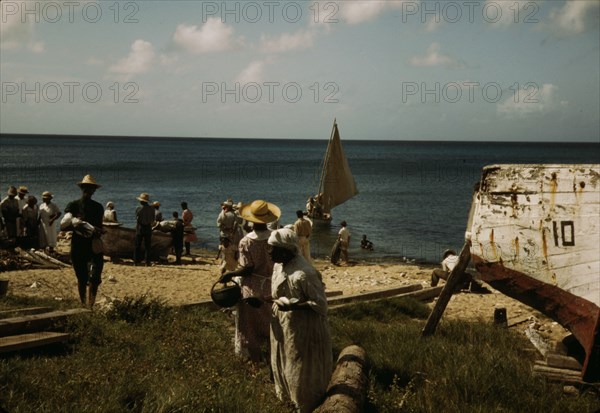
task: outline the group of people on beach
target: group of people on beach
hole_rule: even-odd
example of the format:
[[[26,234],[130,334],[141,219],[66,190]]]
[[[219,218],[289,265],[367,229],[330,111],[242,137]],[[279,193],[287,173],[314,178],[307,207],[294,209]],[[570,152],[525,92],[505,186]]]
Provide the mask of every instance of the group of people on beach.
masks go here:
[[[45,191],[41,194],[42,202],[40,206],[36,197],[29,194],[28,188],[24,185],[17,188],[11,185],[8,189],[7,195],[0,203],[1,216],[0,221],[0,230],[11,243],[19,247],[30,249],[44,249],[49,253],[53,253],[57,243],[57,229],[55,223],[61,215],[61,211],[56,204],[52,202],[53,196],[51,192]]]

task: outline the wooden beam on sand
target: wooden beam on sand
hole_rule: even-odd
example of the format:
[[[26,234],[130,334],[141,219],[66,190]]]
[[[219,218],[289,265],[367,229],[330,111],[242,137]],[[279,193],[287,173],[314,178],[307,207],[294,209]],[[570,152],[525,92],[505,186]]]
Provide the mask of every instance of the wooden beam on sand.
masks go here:
[[[318,413],[361,413],[366,397],[368,382],[367,370],[368,368],[366,351],[360,347],[355,345],[351,345],[342,350],[339,356],[326,393],[326,398],[322,405],[315,411]]]
[[[4,353],[32,348],[60,342],[64,342],[68,340],[70,336],[68,333],[48,332],[38,332],[36,333],[31,333],[6,337],[0,337],[0,353]]]
[[[463,281],[466,269],[470,260],[470,248],[471,244],[469,240],[467,240],[464,245],[459,256],[459,261],[456,266],[451,272],[446,283],[443,288],[422,332],[423,337],[434,334],[438,324],[453,293],[458,285]]]
[[[424,287],[419,283],[385,290],[380,290],[364,293],[338,297],[328,299],[328,305],[333,306],[360,301],[366,301],[391,297],[420,290]]]
[[[34,332],[38,332],[46,329],[59,322],[61,322],[72,316],[90,312],[90,310],[82,308],[74,309],[60,311],[56,311],[40,314],[23,316],[5,319],[0,320],[0,337],[4,337],[9,336]]]

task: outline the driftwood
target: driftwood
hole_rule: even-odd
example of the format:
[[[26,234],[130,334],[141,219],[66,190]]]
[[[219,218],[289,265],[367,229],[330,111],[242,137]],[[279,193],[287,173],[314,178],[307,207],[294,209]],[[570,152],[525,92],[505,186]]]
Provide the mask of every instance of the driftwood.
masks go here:
[[[42,251],[36,250],[33,252],[39,257],[47,261],[60,267],[70,267],[69,265],[48,255]]]
[[[428,336],[434,334],[437,326],[450,299],[457,286],[463,281],[466,268],[470,260],[470,241],[466,241],[462,249],[459,257],[459,261],[456,266],[451,272],[445,285],[432,311],[422,332],[422,336]]]
[[[344,349],[340,354],[326,393],[326,399],[317,412],[322,413],[356,413],[361,412],[366,398],[368,382],[367,369],[367,358],[365,350],[358,346],[352,345]]]
[[[33,250],[29,251],[19,248],[15,248],[15,251],[18,255],[20,259],[29,263],[37,268],[44,269],[56,269],[61,267],[66,264],[47,256],[45,257],[39,255],[37,251]],[[58,264],[54,261],[60,262],[60,264]]]

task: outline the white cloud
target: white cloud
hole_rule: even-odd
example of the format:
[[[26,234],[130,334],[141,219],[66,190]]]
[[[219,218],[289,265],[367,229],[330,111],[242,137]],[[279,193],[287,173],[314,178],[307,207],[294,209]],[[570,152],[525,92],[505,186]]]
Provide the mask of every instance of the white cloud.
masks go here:
[[[2,2],[0,5],[2,13],[0,21],[0,46],[4,49],[17,49],[28,44],[32,41],[34,33],[34,22],[30,19],[22,20],[21,15],[19,12],[13,14],[8,12],[8,7],[6,2]]]
[[[530,0],[486,0],[485,4],[482,11],[483,15],[490,26],[494,28],[505,28],[512,24],[522,24],[539,20],[539,2],[533,2]]]
[[[235,81],[241,84],[247,84],[252,82],[261,83],[263,79],[265,64],[265,62],[261,60],[251,62],[237,77]]]
[[[557,86],[550,84],[543,84],[541,88],[535,84],[531,84],[517,90],[516,92],[512,91],[510,97],[497,104],[497,112],[512,118],[517,118],[535,115],[539,115],[555,111],[568,105],[568,101],[558,101],[557,96]]]
[[[172,39],[175,45],[191,53],[197,54],[223,51],[231,49],[237,43],[242,41],[233,38],[234,30],[232,27],[225,24],[218,18],[210,17],[201,28],[194,25],[188,25],[182,24],[178,25]]]
[[[295,50],[300,50],[310,48],[314,45],[316,38],[316,32],[312,30],[302,30],[292,34],[288,33],[284,33],[275,38],[264,35],[261,36],[260,50],[264,53],[280,53]]]
[[[419,67],[427,67],[442,66],[451,67],[455,68],[464,66],[459,61],[449,56],[444,54],[440,52],[441,47],[438,43],[434,42],[428,47],[426,55],[421,57],[416,57],[418,56],[411,57],[409,61],[411,65]]]
[[[402,4],[406,1],[398,0],[389,0],[385,1],[379,0],[362,0],[358,1],[344,1],[336,2],[335,4],[339,5],[339,11],[343,21],[350,24],[358,24],[374,20],[385,11],[391,9],[397,9],[402,7]]]
[[[128,56],[120,60],[109,68],[110,72],[127,75],[141,74],[147,72],[155,62],[156,56],[153,45],[149,42],[142,40],[135,40],[131,47],[131,50]]]
[[[591,28],[597,28],[599,23],[599,17],[600,1],[596,0],[586,1],[576,0],[578,1],[571,0],[565,2],[562,8],[552,10],[549,15],[549,23],[544,25],[551,31],[559,35],[573,35],[582,33]]]

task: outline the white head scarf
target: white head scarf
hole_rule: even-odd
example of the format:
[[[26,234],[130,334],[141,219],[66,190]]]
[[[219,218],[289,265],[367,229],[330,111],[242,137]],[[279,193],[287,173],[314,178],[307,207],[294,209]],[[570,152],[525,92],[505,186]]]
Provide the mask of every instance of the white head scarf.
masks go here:
[[[294,254],[298,254],[298,238],[296,234],[293,230],[287,228],[283,228],[272,232],[268,240],[268,244],[270,245],[284,248],[294,253]]]

